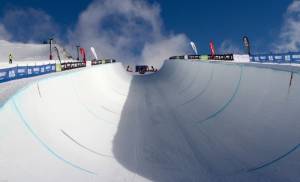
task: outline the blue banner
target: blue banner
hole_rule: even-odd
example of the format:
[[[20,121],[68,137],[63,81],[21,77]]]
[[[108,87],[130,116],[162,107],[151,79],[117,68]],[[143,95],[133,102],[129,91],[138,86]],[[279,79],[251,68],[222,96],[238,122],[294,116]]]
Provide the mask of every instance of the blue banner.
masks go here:
[[[293,63],[300,64],[300,53],[288,53],[284,54],[270,54],[252,55],[250,57],[250,61],[252,62],[269,63]]]
[[[8,80],[6,80],[7,78],[7,70],[6,69],[2,69],[1,71],[0,69],[0,82],[4,82]]]
[[[47,64],[49,65],[31,66],[19,66],[10,68],[0,69],[0,83],[8,81],[17,79],[26,78],[34,76],[37,76],[49,73],[56,72],[56,68],[55,64]]]
[[[16,77],[16,68],[6,68],[8,69],[4,69],[0,70],[0,82],[3,82],[15,79]]]

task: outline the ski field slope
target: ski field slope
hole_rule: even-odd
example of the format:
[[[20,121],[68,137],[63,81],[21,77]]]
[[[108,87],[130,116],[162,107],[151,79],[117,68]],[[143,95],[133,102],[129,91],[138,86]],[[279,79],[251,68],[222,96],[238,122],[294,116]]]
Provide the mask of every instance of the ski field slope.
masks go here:
[[[22,61],[45,60],[49,59],[49,45],[47,44],[34,44],[14,43],[3,40],[0,40],[0,63],[3,62],[8,62],[8,57],[10,53],[13,55],[14,60],[18,61]]]
[[[54,62],[59,59],[56,52],[54,47],[58,47],[57,48],[59,52],[61,60],[67,60],[67,52],[61,46],[57,44],[53,44],[52,47],[53,61],[49,61],[49,44],[45,44],[27,43],[28,44],[23,43],[19,43],[11,42],[3,40],[0,40],[0,68],[13,67],[11,66],[22,65],[28,65],[26,64],[33,65],[46,64],[50,62]],[[13,64],[8,64],[9,59],[8,61],[9,54],[12,54],[13,58]]]
[[[97,66],[80,71],[42,80],[30,85],[13,96],[0,110],[0,180],[12,182],[19,181],[70,181],[74,182],[103,181],[153,181],[172,182],[176,181],[253,182],[300,181],[300,78],[298,73],[238,64],[194,62],[181,60],[167,61],[158,73],[144,76],[133,76],[125,72],[123,67],[120,63]]]

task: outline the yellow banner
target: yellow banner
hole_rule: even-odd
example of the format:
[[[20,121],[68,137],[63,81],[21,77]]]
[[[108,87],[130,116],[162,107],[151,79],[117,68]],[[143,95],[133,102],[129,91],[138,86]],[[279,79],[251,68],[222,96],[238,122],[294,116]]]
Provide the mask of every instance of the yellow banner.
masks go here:
[[[61,72],[62,71],[61,66],[61,64],[56,64],[56,72]]]

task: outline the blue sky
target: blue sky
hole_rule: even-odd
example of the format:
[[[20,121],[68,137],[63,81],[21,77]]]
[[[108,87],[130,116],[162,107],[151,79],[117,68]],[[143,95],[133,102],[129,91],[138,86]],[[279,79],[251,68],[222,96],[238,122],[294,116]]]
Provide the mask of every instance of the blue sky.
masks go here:
[[[254,51],[260,53],[274,51],[274,44],[285,42],[282,39],[283,30],[287,23],[287,9],[294,2],[291,0],[253,0],[249,1],[233,0],[187,0],[183,1],[165,0],[148,0],[149,7],[159,5],[160,13],[160,18],[163,23],[162,34],[179,34],[183,33],[189,39],[194,41],[197,45],[200,52],[208,52],[208,44],[210,40],[214,40],[217,48],[222,49],[222,44],[232,49],[237,50],[241,49],[241,39],[243,35],[248,35],[250,39]],[[41,41],[45,37],[52,34],[65,41],[68,39],[64,36],[69,31],[75,29],[79,22],[78,18],[80,14],[86,10],[92,2],[92,0],[80,0],[76,1],[56,0],[47,1],[41,0],[1,0],[0,11],[1,16],[0,21],[9,33],[11,41]],[[17,23],[10,22],[18,20],[9,12],[23,10],[23,14],[30,10],[34,16],[45,17],[41,20],[31,20],[30,17]],[[31,38],[26,37],[26,32],[43,32]],[[46,20],[49,24],[43,26],[43,31],[39,30],[39,22],[45,22]],[[36,27],[30,29],[31,22],[37,24]],[[15,26],[22,26],[23,30],[16,30]],[[100,5],[98,11],[102,11]],[[51,24],[52,30],[48,30]],[[21,14],[17,16],[25,17]]]
[[[293,1],[287,0],[218,0],[213,1],[209,0],[204,1],[190,0],[186,0],[185,3],[175,3],[171,0],[164,0],[161,2],[162,6],[162,16],[164,17],[166,26],[169,28],[179,32],[185,32],[188,36],[199,44],[206,43],[211,39],[215,40],[215,44],[220,44],[225,40],[231,40],[236,44],[240,43],[242,35],[248,35],[253,43],[253,47],[265,51],[268,49],[266,45],[274,39],[274,35],[277,37],[283,22],[283,16],[288,6]]]

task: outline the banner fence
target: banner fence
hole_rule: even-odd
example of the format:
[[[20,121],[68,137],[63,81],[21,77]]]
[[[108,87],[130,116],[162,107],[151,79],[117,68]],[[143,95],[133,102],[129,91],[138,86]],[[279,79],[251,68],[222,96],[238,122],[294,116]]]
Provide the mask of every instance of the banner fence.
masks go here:
[[[233,54],[218,54],[214,55],[189,55],[175,56],[168,58],[172,60],[173,59],[178,59],[193,60],[197,60],[206,61],[210,60],[223,61],[233,61],[234,59],[234,58]]]
[[[2,69],[0,69],[0,83],[18,79],[25,78],[42,75],[54,72],[56,72],[56,65],[54,64],[45,64],[47,65],[31,66],[20,66]]]
[[[298,53],[294,53],[276,54],[268,54],[254,55],[250,55],[250,60],[251,62],[268,63],[291,63],[300,64],[300,52]]]
[[[61,71],[63,71],[73,69],[79,68],[86,67],[86,63],[80,61],[78,62],[71,62],[61,63]]]
[[[92,66],[102,64],[114,63],[117,61],[113,59],[109,59],[97,60],[95,59],[91,61],[91,64]]]

